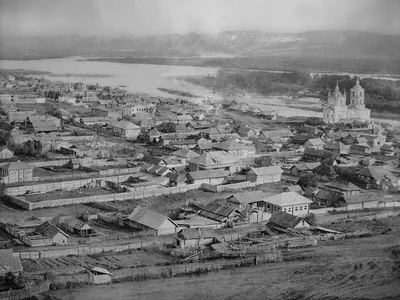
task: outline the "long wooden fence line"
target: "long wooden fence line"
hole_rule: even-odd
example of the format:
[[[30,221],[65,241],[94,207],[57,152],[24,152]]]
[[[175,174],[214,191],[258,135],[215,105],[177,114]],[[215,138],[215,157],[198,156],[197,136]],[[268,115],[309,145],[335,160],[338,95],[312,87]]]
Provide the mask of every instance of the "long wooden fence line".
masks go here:
[[[35,284],[34,286],[28,287],[22,289],[5,291],[4,292],[0,292],[0,300],[20,300],[28,298],[36,295],[40,293],[45,292],[49,290],[49,282],[42,282],[44,283]]]
[[[228,260],[219,260],[207,262],[203,262],[173,265],[167,266],[151,266],[132,268],[122,269],[113,271],[112,279],[115,281],[128,278],[134,281],[146,279],[165,277],[173,277],[185,275],[217,271],[225,269],[255,265],[263,263],[279,262],[283,261],[283,257],[281,251],[271,251],[260,255],[256,255],[252,257]]]
[[[199,188],[201,184],[193,184],[184,186],[165,188],[158,186],[147,186],[138,188],[131,192],[110,194],[91,196],[50,200],[46,200],[37,202],[31,202],[15,196],[11,196],[8,200],[12,203],[27,210],[32,210],[40,208],[61,206],[74,204],[96,202],[120,201],[136,199],[139,199],[156,196],[167,195],[186,192],[190,190],[195,190]],[[129,175],[122,175],[117,179],[124,182]],[[81,184],[85,182],[88,184],[92,182],[83,181]],[[121,179],[121,176],[123,176],[125,179]],[[112,177],[106,177],[107,180]]]

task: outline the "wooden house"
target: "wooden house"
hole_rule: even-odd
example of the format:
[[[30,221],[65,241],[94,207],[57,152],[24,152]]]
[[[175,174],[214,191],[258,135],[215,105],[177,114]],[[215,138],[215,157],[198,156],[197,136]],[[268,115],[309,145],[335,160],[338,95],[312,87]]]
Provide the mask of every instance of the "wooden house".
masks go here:
[[[65,245],[69,243],[69,236],[64,232],[60,229],[52,224],[46,221],[35,229],[35,233],[36,233],[48,239],[50,245]]]
[[[245,192],[241,193],[237,193],[227,198],[227,202],[232,206],[238,208],[236,209],[242,210],[252,208],[257,208],[260,201],[263,205],[263,200],[266,196],[264,192],[261,190],[257,190],[255,191]]]
[[[168,217],[148,209],[143,207],[136,207],[133,211],[127,218],[127,222],[130,227],[140,230],[144,230],[152,233],[156,235],[156,236],[160,235],[175,234],[178,226]]]
[[[234,223],[238,221],[242,216],[241,212],[236,208],[217,200],[218,201],[213,201],[207,204],[199,213],[200,216],[216,221],[220,223],[222,227],[232,227]]]
[[[5,146],[1,147],[0,148],[0,159],[9,159],[14,157],[14,152],[7,147]]]
[[[281,181],[283,171],[282,170],[279,166],[268,166],[270,167],[251,168],[251,170],[247,172],[246,176],[246,180],[248,181],[255,182],[258,184],[277,182]]]
[[[227,174],[223,171],[219,169],[215,169],[217,170],[206,170],[191,172],[187,173],[187,179],[188,183],[193,184],[199,184],[204,183],[212,185],[219,185],[223,184],[226,180],[227,178]]]
[[[304,218],[287,213],[282,211],[278,211],[272,215],[267,224],[268,227],[276,228],[281,229],[291,229],[308,228],[312,225],[304,219]]]
[[[344,195],[339,201],[340,205],[340,207],[346,207],[348,211],[349,210],[353,210],[369,208],[376,208],[378,207],[379,199],[378,195],[375,193],[363,193],[358,195],[348,196]]]
[[[286,212],[293,215],[299,215],[297,216],[305,215],[309,213],[309,207],[312,201],[295,192],[286,192],[268,197],[264,199],[265,205],[265,211],[269,212],[273,215],[276,212],[281,211]]]
[[[374,188],[384,190],[388,190],[393,187],[397,187],[399,179],[394,176],[391,172],[387,170],[382,167],[366,167],[356,172],[356,176],[366,185],[366,188]]]
[[[214,241],[214,230],[210,228],[183,228],[177,235],[177,244],[178,248],[188,248],[199,247],[212,244]]]
[[[360,193],[361,189],[352,183],[347,181],[343,182],[337,181],[333,181],[335,182],[328,182],[324,184],[326,190],[329,190],[340,193],[343,195],[352,196],[352,195],[356,195]]]

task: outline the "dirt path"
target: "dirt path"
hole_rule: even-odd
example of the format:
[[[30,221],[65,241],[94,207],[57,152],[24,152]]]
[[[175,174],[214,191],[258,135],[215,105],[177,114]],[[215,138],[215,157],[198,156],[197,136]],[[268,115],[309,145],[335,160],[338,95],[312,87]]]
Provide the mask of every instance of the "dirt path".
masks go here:
[[[107,286],[92,287],[52,292],[51,294],[60,297],[64,300],[77,299],[113,299],[117,300],[140,299],[228,299],[232,300],[247,299],[353,299],[361,298],[370,299],[398,299],[400,292],[400,217],[385,220],[393,229],[388,235],[382,235],[369,238],[346,240],[330,241],[311,249],[293,251],[288,255],[296,258],[296,260],[287,259],[285,263],[266,264],[255,267],[241,268],[198,276],[139,282],[129,282]]]

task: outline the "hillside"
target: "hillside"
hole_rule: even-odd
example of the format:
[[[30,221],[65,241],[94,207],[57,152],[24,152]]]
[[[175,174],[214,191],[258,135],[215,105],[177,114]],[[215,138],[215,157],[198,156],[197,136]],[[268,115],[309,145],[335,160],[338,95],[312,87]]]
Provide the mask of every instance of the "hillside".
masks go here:
[[[346,64],[352,60],[358,60],[356,65],[362,68],[365,64],[369,70],[371,61],[374,71],[379,72],[399,73],[400,67],[400,36],[352,31],[323,31],[299,33],[269,33],[253,31],[232,31],[221,33],[217,35],[210,35],[194,33],[144,37],[136,38],[111,38],[68,36],[54,37],[1,38],[0,59],[32,59],[73,56],[118,57],[130,58],[147,57],[170,58],[171,56],[186,57],[199,56],[204,59],[215,58],[225,59],[233,56],[239,59],[248,58],[267,58],[272,61],[277,60],[278,64],[288,60],[288,64],[296,68],[303,66],[309,66],[309,62],[315,60],[318,66],[325,63],[332,65]]]

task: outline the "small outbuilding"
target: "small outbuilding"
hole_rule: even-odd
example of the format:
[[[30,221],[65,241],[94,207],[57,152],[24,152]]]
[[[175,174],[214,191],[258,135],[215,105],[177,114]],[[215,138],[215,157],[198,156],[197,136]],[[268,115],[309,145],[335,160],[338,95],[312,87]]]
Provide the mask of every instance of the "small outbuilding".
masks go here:
[[[111,283],[111,279],[112,273],[111,273],[107,270],[103,268],[98,267],[94,267],[88,271],[89,279],[89,281],[93,284],[102,284]]]
[[[267,224],[267,226],[280,228],[284,229],[295,228],[295,229],[300,228],[307,228],[311,226],[311,224],[304,219],[304,218],[292,215],[282,211],[281,211],[274,213],[269,220]]]
[[[177,235],[177,245],[179,248],[183,248],[198,247],[212,244],[214,240],[214,230],[210,228],[183,228]]]
[[[376,208],[378,207],[379,199],[378,195],[375,193],[361,193],[361,194],[350,196],[343,196],[339,201],[339,203],[341,207],[346,207],[348,211],[349,210],[353,210],[369,208]]]
[[[178,226],[168,217],[158,213],[150,210],[144,207],[137,207],[127,218],[128,226],[141,230],[145,230],[153,232],[156,236],[160,235],[175,234],[177,230]]]

